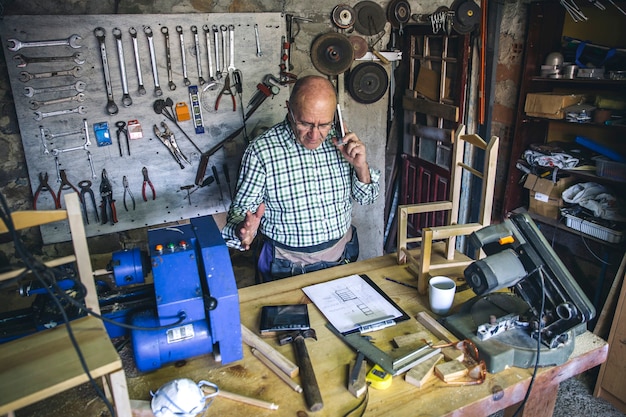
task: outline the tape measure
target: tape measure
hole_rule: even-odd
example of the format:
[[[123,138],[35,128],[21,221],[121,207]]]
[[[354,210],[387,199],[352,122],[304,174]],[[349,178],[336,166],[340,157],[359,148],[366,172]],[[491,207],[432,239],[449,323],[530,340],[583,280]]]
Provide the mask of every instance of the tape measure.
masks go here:
[[[392,382],[392,375],[384,370],[378,365],[374,365],[371,370],[367,373],[366,377],[366,381],[371,387],[375,389],[382,390],[386,389],[390,387]]]

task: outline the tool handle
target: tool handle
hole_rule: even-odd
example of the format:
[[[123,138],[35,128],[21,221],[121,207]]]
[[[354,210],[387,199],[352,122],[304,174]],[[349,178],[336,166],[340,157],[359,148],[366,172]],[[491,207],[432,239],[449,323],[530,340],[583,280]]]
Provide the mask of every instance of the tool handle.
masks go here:
[[[250,330],[242,324],[241,327],[242,338],[243,342],[250,346],[255,348],[271,361],[284,372],[291,377],[298,375],[299,369],[297,365],[296,365]]]
[[[315,412],[321,410],[323,407],[323,402],[310,357],[303,337],[296,337],[293,343],[295,347],[298,363],[300,370],[300,375],[301,383],[307,405],[310,411]]]
[[[216,166],[213,165],[212,168],[213,175],[218,186],[221,185],[218,173]]]

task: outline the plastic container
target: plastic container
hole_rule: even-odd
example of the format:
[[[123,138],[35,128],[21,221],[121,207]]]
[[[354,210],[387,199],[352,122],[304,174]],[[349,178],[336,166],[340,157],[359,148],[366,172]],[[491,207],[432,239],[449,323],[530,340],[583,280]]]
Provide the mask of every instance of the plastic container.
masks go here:
[[[596,175],[599,176],[616,180],[622,182],[626,182],[626,164],[617,162],[611,161],[607,159],[598,158],[596,161]]]
[[[621,243],[624,239],[624,235],[622,231],[617,231],[577,217],[570,214],[565,214],[566,220],[566,226],[588,235],[610,243]]]

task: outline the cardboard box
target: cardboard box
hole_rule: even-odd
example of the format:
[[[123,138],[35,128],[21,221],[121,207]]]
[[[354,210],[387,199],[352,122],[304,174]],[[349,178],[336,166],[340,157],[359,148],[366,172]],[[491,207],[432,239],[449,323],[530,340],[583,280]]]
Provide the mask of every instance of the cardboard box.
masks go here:
[[[584,95],[568,94],[542,93],[528,93],[526,97],[525,108],[525,112],[528,116],[552,119],[563,119],[565,115],[564,109],[572,105],[578,104],[584,101]]]
[[[528,189],[530,194],[529,199],[529,206],[528,211],[547,218],[558,220],[560,217],[560,208],[563,207],[563,201],[561,197],[562,192],[575,182],[575,177],[564,177],[555,182],[550,179],[540,178],[533,174],[529,174],[524,184],[524,188]]]

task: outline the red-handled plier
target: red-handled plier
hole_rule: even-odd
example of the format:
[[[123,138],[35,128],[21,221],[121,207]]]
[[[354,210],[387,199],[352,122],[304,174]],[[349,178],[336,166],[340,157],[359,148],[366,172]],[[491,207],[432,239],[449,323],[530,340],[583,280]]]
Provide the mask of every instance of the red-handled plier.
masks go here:
[[[39,179],[39,185],[34,195],[33,202],[33,207],[36,211],[37,207],[37,201],[41,192],[48,192],[51,194],[55,208],[56,209],[61,208],[58,199],[56,195],[48,183],[48,173],[46,172],[45,174],[40,172],[38,175]]]
[[[146,167],[142,168],[143,179],[142,192],[143,200],[147,202],[148,200],[146,193],[146,186],[147,184],[150,188],[152,192],[152,200],[156,200],[156,194],[155,189],[153,185],[148,176],[148,171]]]

